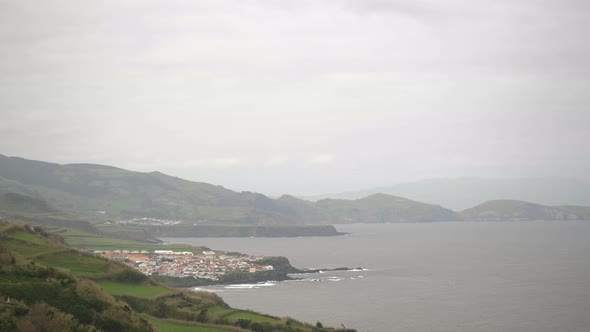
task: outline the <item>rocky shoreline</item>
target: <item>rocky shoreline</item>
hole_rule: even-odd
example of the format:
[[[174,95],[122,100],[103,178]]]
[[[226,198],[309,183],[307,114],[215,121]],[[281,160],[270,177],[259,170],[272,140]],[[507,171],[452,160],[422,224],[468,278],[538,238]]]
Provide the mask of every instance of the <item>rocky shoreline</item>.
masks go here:
[[[360,267],[352,268],[346,267],[307,269],[298,269],[292,266],[285,257],[269,257],[265,259],[265,264],[270,264],[274,266],[274,270],[270,271],[244,272],[234,272],[228,273],[222,276],[217,280],[187,277],[152,276],[152,278],[170,287],[187,288],[221,285],[244,284],[250,284],[263,283],[273,281],[302,280],[291,275],[296,274],[309,274],[342,271],[362,271],[366,269]]]

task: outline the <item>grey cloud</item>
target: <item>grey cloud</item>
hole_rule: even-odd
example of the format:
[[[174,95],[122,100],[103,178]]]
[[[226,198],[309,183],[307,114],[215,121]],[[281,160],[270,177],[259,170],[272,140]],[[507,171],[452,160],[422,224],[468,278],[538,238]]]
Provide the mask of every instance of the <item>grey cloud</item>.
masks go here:
[[[557,173],[586,177],[590,161],[579,152],[588,150],[589,54],[586,32],[590,30],[590,12],[586,1],[356,1],[64,1],[23,1],[0,1],[0,153],[59,162],[89,161],[143,170],[160,170],[197,180],[217,183],[236,189],[268,192],[317,193],[352,189],[434,176],[481,175],[550,175]]]
[[[440,17],[443,12],[437,2],[433,2],[429,3],[420,1],[379,0],[369,0],[365,1],[351,0],[345,0],[343,1],[333,1],[333,3],[337,4],[349,9],[355,10],[361,13],[384,14],[395,14],[417,18],[433,18]]]

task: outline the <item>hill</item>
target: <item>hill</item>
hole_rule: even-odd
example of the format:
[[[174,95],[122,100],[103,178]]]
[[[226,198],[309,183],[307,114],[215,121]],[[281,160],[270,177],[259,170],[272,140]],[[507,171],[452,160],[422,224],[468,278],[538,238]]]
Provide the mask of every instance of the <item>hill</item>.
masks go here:
[[[437,206],[392,196],[383,195],[357,200],[326,200],[315,203],[285,195],[275,200],[258,193],[232,191],[219,186],[198,182],[192,182],[157,172],[147,173],[129,171],[109,166],[86,164],[62,165],[0,155],[0,193],[14,193],[44,201],[53,208],[94,218],[102,217],[124,219],[139,217],[184,221],[185,230],[190,225],[216,224],[230,227],[248,225],[299,225],[359,222],[385,222],[453,220],[453,212]],[[336,235],[337,232],[322,228],[294,228],[288,231],[284,227],[256,229],[245,233],[253,235],[269,233],[276,235],[315,235]],[[238,228],[226,233],[233,235],[247,228]],[[159,232],[159,236],[174,236]],[[143,228],[148,229],[150,225],[142,224]],[[188,232],[194,235],[194,229]],[[179,232],[170,230],[170,234]]]
[[[120,263],[109,261],[67,246],[59,236],[46,233],[41,229],[21,224],[0,222],[0,324],[0,331],[206,331],[298,331],[302,332],[355,331],[320,328],[288,318],[280,318],[245,310],[232,309],[214,294],[203,292],[186,292],[166,287],[144,275]]]
[[[506,199],[528,201],[550,206],[575,205],[590,206],[590,181],[578,179],[551,177],[537,178],[491,178],[463,177],[461,178],[450,178],[430,179],[356,191],[305,197],[305,199],[315,201],[327,198],[340,199],[357,199],[377,193],[382,193],[405,197],[410,199],[433,204],[438,204],[454,210],[461,210],[472,207],[485,201],[497,199]]]
[[[217,222],[230,222],[262,224],[294,222],[277,212],[272,200],[262,195],[253,193],[237,193],[219,186],[196,182],[192,182],[165,175],[158,172],[146,173],[134,172],[108,166],[89,164],[62,165],[0,155],[0,193],[16,193],[45,200],[53,207],[66,211],[73,211],[90,215],[102,210],[113,216],[129,217],[144,216],[172,219],[203,220],[213,220]]]
[[[477,221],[502,221],[547,220],[590,220],[590,207],[576,206],[546,206],[522,201],[512,200],[494,200],[488,201],[469,209],[463,210],[460,214],[464,220]]]
[[[156,172],[147,173],[135,172],[109,166],[90,164],[62,165],[0,155],[0,211],[27,214],[28,221],[44,225],[75,228],[74,224],[79,220],[78,230],[124,239],[143,240],[159,237],[190,236],[325,236],[342,234],[329,224],[351,223],[421,222],[463,220],[574,220],[589,219],[588,207],[560,204],[550,206],[509,199],[498,201],[491,200],[458,213],[440,206],[388,194],[374,194],[358,199],[324,199],[314,202],[287,195],[274,199],[258,193],[232,191],[222,187],[200,182],[193,182]],[[570,197],[590,197],[590,193],[584,196],[585,184],[560,179],[540,179],[515,180],[463,178],[459,179],[426,181],[419,184],[406,184],[395,187],[417,196],[428,193],[431,200],[437,197],[444,201],[468,202],[465,197],[472,201],[491,195],[508,198],[538,191],[537,195],[546,196],[547,186],[552,185],[556,201]],[[62,217],[60,210],[74,217]]]
[[[12,212],[24,212],[39,213],[52,212],[54,211],[46,202],[42,200],[37,198],[33,198],[28,196],[15,193],[5,193],[0,195],[0,210]]]
[[[382,194],[376,194],[357,200],[347,200],[327,199],[321,200],[316,203],[318,207],[322,212],[326,221],[330,223],[373,223],[396,222],[416,222],[449,221],[458,220],[458,216],[452,211],[436,205],[432,205],[414,201],[405,198]]]

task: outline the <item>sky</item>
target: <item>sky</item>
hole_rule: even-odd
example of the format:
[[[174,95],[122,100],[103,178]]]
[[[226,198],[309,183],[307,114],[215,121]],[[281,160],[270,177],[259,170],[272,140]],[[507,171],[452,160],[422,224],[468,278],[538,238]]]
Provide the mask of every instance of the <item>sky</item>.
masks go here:
[[[586,0],[427,0],[212,0],[62,1],[0,0],[0,154],[61,163],[100,163],[138,171],[158,171],[192,180],[274,195],[286,193],[306,195],[353,190],[436,177],[487,176],[501,177],[560,176],[590,178],[590,42],[590,2]]]

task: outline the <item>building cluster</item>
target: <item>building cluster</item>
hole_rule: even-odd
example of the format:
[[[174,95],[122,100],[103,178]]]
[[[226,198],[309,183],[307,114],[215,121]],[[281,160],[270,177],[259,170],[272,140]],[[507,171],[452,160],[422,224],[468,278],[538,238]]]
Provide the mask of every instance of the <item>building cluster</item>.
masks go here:
[[[235,271],[246,272],[266,271],[273,270],[273,265],[262,265],[258,263],[264,256],[231,255],[221,254],[210,251],[202,251],[201,253],[185,252],[179,252],[168,250],[156,250],[152,252],[141,250],[115,250],[113,251],[95,251],[94,253],[110,260],[119,261],[136,269],[147,275],[162,275],[176,277],[190,277],[217,280],[226,273]]]

